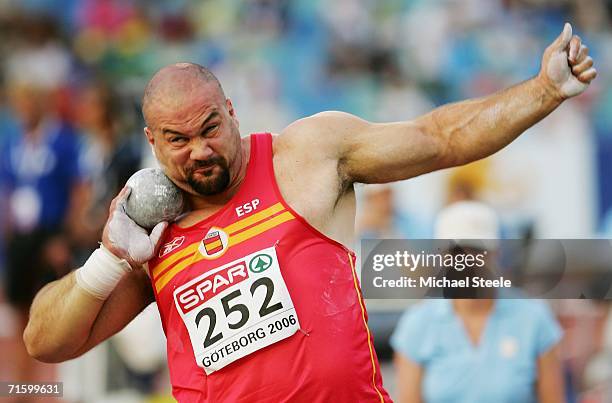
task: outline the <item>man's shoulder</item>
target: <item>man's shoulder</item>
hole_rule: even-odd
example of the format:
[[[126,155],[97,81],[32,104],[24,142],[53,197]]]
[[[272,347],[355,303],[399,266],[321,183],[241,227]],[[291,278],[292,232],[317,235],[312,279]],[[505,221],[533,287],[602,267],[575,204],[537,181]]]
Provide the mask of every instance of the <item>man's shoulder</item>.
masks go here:
[[[368,122],[349,113],[338,111],[324,111],[297,120],[288,125],[281,133],[280,136],[305,135],[319,135],[330,131],[349,130],[356,126],[365,124]]]
[[[302,152],[309,150],[316,150],[320,152],[328,149],[338,147],[343,137],[352,134],[368,122],[348,113],[337,111],[325,111],[299,119],[290,124],[278,134],[274,134],[273,137],[275,152],[284,152],[296,148],[296,147]]]

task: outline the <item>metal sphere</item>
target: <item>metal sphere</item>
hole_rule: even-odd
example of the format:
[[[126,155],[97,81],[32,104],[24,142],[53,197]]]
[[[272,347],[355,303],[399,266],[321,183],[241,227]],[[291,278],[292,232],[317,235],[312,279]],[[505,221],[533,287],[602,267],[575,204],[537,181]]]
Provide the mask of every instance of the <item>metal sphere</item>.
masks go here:
[[[161,221],[172,221],[183,212],[184,204],[184,199],[181,190],[158,168],[147,168],[138,171],[129,178],[126,184],[132,189],[126,203],[126,214],[140,226],[149,230]]]

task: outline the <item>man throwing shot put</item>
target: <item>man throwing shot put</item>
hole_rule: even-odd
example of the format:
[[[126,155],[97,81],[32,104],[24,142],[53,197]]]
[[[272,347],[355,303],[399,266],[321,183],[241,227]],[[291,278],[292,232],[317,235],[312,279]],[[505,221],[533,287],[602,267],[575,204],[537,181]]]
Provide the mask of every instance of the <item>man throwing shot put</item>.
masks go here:
[[[498,151],[569,98],[582,93],[597,75],[587,49],[567,23],[561,35],[546,49],[538,76],[488,97],[443,106],[413,121],[375,124],[341,112],[325,112],[296,121],[278,135],[256,134],[241,139],[236,112],[215,77],[206,68],[185,62],[163,68],[148,82],[143,101],[147,137],[164,172],[185,194],[191,210],[172,223],[160,223],[149,234],[125,215],[124,203],[129,191],[126,187],[112,203],[101,246],[81,268],[44,288],[36,297],[24,338],[30,354],[43,361],[56,362],[79,356],[121,329],[152,301],[157,302],[167,340],[167,350],[173,394],[181,402],[386,402],[391,400],[384,389],[355,269],[355,256],[346,246],[352,239],[355,210],[354,182],[382,183],[406,179],[432,171],[468,163]]]

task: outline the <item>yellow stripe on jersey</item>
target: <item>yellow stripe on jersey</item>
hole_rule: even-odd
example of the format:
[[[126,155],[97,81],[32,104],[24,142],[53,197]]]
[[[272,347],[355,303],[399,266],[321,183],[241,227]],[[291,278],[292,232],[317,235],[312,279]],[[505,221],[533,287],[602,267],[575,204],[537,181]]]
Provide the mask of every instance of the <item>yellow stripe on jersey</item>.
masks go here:
[[[284,210],[283,204],[279,202],[261,211],[227,226],[223,230],[229,235],[237,232],[243,229],[267,218],[283,210]]]
[[[171,266],[183,258],[187,256],[192,254],[197,251],[200,241],[197,241],[184,248],[184,249],[172,255],[165,259],[153,268],[152,273],[154,279],[162,272],[167,268]]]
[[[379,398],[381,403],[384,403],[384,399],[379,389],[377,388],[375,379],[376,377],[376,367],[374,357],[372,342],[370,331],[366,319],[365,314],[365,310],[362,299],[358,283],[357,276],[353,261],[350,253],[348,256],[354,281],[354,285],[361,310],[362,318],[363,323],[366,331],[367,339],[368,346],[370,355],[372,367],[372,385],[377,394]]]
[[[178,272],[182,270],[182,267],[188,267],[200,260],[199,257],[200,255],[198,253],[194,253],[190,258],[188,258],[181,262],[182,264],[178,264],[174,267],[170,269],[162,275],[155,281],[155,286],[158,293],[162,290],[163,286],[165,286]]]
[[[267,218],[285,209],[282,204],[279,202],[261,211],[250,216],[235,222],[222,229],[225,232],[230,235]],[[161,273],[181,259],[196,252],[201,241],[199,240],[191,244],[182,250],[168,257],[154,267],[152,273],[154,278],[158,277]]]
[[[248,229],[237,234],[229,237],[229,243],[228,248],[236,245],[263,233],[285,222],[296,218],[289,211],[285,211]],[[177,264],[171,269],[155,280],[155,286],[158,294],[163,288],[176,274],[199,261],[204,259],[200,254],[195,253],[192,258],[184,260]]]
[[[290,211],[286,211],[278,215],[259,224],[237,234],[229,237],[229,245],[230,247],[238,244],[264,232],[281,224],[294,218]]]

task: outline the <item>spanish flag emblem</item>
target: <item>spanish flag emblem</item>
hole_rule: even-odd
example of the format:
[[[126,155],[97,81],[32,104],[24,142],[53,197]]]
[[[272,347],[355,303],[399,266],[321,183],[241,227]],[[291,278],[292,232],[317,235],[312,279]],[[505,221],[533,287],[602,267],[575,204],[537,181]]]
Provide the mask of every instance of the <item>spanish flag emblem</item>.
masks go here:
[[[203,242],[206,251],[208,255],[211,255],[222,250],[223,246],[219,230],[207,234],[204,239]]]
[[[216,227],[209,228],[209,230],[201,241],[198,249],[203,258],[208,259],[212,259],[217,258],[224,254],[228,247],[229,242],[229,237],[227,233],[221,229]]]

